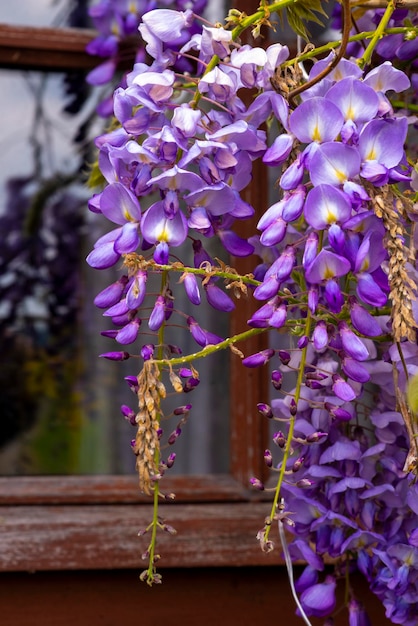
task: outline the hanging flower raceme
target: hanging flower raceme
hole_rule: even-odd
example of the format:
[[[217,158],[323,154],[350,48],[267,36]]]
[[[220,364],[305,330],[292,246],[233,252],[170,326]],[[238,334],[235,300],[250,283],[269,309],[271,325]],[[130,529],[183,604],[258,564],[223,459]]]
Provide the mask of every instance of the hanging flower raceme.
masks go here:
[[[150,494],[175,460],[160,461],[160,440],[171,446],[180,438],[191,406],[187,403],[169,412],[180,421],[163,434],[165,379],[176,393],[190,393],[201,381],[190,361],[229,346],[245,368],[262,368],[272,385],[272,398],[260,398],[257,408],[263,419],[281,422],[264,454],[264,464],[278,476],[274,508],[257,538],[266,552],[274,546],[269,538],[276,521],[287,526],[294,537],[288,556],[308,563],[296,586],[304,616],[327,617],[335,610],[339,573],[360,570],[395,622],[410,625],[417,594],[417,563],[414,527],[418,513],[416,485],[410,486],[405,471],[412,454],[408,434],[414,417],[402,408],[406,378],[415,373],[416,344],[411,340],[415,318],[416,270],[413,257],[411,165],[404,148],[410,123],[404,109],[395,114],[387,93],[409,88],[409,78],[388,62],[365,73],[358,63],[343,59],[316,84],[309,82],[329,67],[334,56],[312,63],[306,90],[291,84],[304,82],[285,45],[275,44],[264,49],[237,40],[242,23],[231,12],[226,26],[199,26],[191,7],[183,3],[179,11],[165,3],[164,8],[148,11],[139,27],[151,63],[139,60],[114,95],[114,112],[120,127],[97,138],[99,165],[106,181],[105,189],[91,200],[90,209],[118,226],[99,238],[87,261],[98,270],[123,265],[123,275],[97,294],[95,302],[115,327],[102,333],[123,346],[139,344],[137,351],[143,370],[127,382],[138,396],[139,414],[123,404],[122,417],[139,427],[133,448],[137,455],[141,484]],[[246,192],[256,162],[279,169],[271,200],[257,220],[259,234],[245,240],[239,233],[239,223],[255,216]],[[207,305],[224,315],[239,307],[242,294],[256,302],[241,334],[226,339],[212,332],[203,308]],[[182,355],[183,346],[169,344],[165,337],[170,325],[186,327],[199,352]],[[238,340],[268,331],[272,342],[245,357],[239,350]],[[245,257],[255,253],[254,271],[241,277],[231,266],[228,256]],[[354,596],[346,596],[350,622],[367,624],[367,615]],[[100,355],[110,360],[125,360],[135,355],[121,350]],[[324,561],[336,559],[336,575],[324,574]],[[254,489],[265,490],[265,481],[253,476],[250,482]],[[143,576],[152,583],[155,577],[154,562]],[[213,251],[213,241],[220,242],[226,258]],[[393,330],[398,332],[393,347],[389,341]],[[252,100],[243,96],[251,88]],[[178,70],[187,63],[186,75]]]

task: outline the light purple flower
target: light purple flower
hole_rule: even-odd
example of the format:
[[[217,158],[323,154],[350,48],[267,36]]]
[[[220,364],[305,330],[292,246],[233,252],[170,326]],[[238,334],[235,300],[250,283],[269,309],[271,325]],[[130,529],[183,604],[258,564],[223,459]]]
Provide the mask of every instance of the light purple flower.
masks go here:
[[[375,91],[365,83],[353,77],[347,77],[336,83],[326,94],[326,99],[331,101],[337,106],[344,116],[345,120],[352,120],[356,122],[366,122],[374,118],[378,111],[379,105],[379,99]]]
[[[322,184],[327,184],[337,186],[344,184],[346,181],[355,177],[359,174],[361,158],[359,153],[356,148],[343,144],[335,142],[328,142],[319,145],[315,151],[314,156],[309,161],[309,169],[311,180],[314,186]]]
[[[351,215],[351,204],[347,195],[336,187],[328,184],[320,184],[309,191],[306,199],[304,213],[306,221],[314,228],[318,230],[322,230],[337,222],[344,223]]]
[[[339,133],[344,123],[344,118],[340,110],[330,101],[321,97],[313,97],[301,103],[290,116],[289,121],[289,127],[292,132],[300,141],[305,143],[316,142],[326,142],[333,141]]]

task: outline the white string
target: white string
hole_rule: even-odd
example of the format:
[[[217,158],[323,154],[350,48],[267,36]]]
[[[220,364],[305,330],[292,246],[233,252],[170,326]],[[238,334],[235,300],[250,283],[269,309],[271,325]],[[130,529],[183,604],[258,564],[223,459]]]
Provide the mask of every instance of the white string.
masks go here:
[[[288,547],[283,524],[279,518],[278,525],[280,538],[283,549],[288,575],[288,577],[293,597],[298,608],[300,612],[302,618],[307,626],[312,626],[312,625],[303,609],[296,592],[294,584],[293,569],[291,558]]]

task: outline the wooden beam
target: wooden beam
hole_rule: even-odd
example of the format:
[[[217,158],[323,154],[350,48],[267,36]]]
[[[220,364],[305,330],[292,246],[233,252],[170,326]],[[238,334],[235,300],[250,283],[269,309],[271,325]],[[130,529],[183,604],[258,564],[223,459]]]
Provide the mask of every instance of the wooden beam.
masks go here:
[[[60,29],[19,26],[0,24],[0,68],[27,70],[50,71],[66,71],[78,69],[91,70],[102,60],[85,52],[85,47],[97,34],[95,30],[78,29],[74,28]]]
[[[0,571],[29,571],[132,568],[140,570],[146,566],[140,555],[147,549],[150,539],[148,534],[138,538],[138,532],[150,523],[152,511],[148,505],[128,505],[105,505],[5,506],[0,507]],[[166,532],[160,531],[158,548],[162,558],[161,567],[200,567],[215,566],[275,565],[283,563],[279,541],[276,550],[268,554],[262,552],[256,538],[257,531],[261,527],[268,508],[267,503],[243,503],[209,504],[162,504],[160,513],[166,522],[176,529],[178,535],[172,536]]]

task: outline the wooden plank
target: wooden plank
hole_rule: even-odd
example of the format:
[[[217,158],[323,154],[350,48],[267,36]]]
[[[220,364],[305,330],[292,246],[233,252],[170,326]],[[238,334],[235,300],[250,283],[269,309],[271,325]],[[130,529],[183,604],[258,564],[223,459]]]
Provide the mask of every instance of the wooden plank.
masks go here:
[[[163,571],[163,584],[150,588],[138,581],[138,573],[132,570],[122,571],[92,571],[0,574],[0,590],[1,622],[3,626],[26,626],[31,625],[54,626],[111,626],[136,623],[152,626],[187,626],[197,624],[201,626],[211,626],[222,623],[227,625],[252,626],[271,622],[280,626],[302,626],[302,619],[295,615],[295,605],[290,593],[286,572],[283,567],[246,568],[205,568],[192,570],[172,569]],[[357,596],[366,604],[372,625],[389,626],[391,622],[385,619],[383,608],[361,577],[355,575],[349,578]],[[347,610],[341,610],[335,617],[334,626],[348,626]],[[338,608],[343,604],[344,581],[340,581],[338,593]],[[324,619],[311,618],[313,626],[323,626]]]
[[[150,503],[150,497],[140,493],[136,476],[113,476],[100,475],[98,476],[56,476],[0,477],[0,504],[80,504],[87,503],[94,504],[101,503],[105,504],[120,503]],[[258,494],[249,494],[242,486],[229,475],[173,476],[166,475],[161,482],[161,487],[165,493],[176,493],[176,502],[244,501],[258,496]]]
[[[27,571],[73,569],[142,568],[141,554],[147,549],[149,539],[148,535],[139,538],[136,534],[150,523],[152,516],[151,506],[142,505],[106,505],[86,506],[0,506],[0,571]],[[161,563],[163,567],[187,567],[265,565],[280,564],[282,560],[280,547],[268,555],[262,552],[256,539],[257,530],[261,527],[268,508],[266,503],[178,505],[161,504],[161,517],[178,531],[174,537],[161,530],[159,538],[159,550],[162,556]]]
[[[0,68],[46,71],[64,71],[74,69],[91,69],[97,65],[100,59],[87,54],[85,50],[86,45],[98,34],[94,31],[74,28],[60,29],[16,26],[0,24]]]

